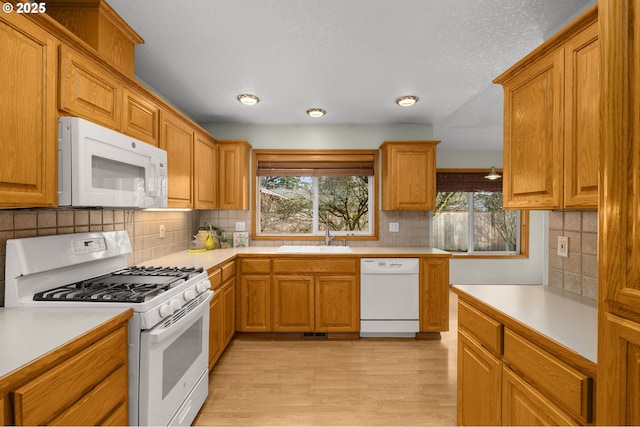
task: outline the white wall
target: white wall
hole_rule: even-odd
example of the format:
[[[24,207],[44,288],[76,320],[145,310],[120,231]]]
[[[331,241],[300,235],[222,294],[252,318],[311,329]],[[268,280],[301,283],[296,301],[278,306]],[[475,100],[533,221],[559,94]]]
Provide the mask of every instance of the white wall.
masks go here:
[[[245,139],[256,149],[275,149],[286,148],[367,149],[378,148],[385,140],[426,140],[433,139],[433,128],[429,125],[360,126],[362,125],[274,125],[206,124],[202,126],[218,139]],[[450,284],[538,284],[546,282],[547,256],[548,216],[546,212],[530,212],[530,236],[529,259],[452,259],[450,266]],[[445,140],[437,147],[437,168],[479,168],[502,167],[502,151],[448,151]]]

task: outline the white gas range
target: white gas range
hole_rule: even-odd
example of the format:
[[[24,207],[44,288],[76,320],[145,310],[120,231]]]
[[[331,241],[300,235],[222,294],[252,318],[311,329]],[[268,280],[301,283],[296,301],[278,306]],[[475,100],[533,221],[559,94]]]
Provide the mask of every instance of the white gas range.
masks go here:
[[[191,425],[208,394],[208,367],[209,302],[213,294],[206,271],[202,269],[166,267],[128,267],[126,257],[132,251],[127,231],[114,231],[71,234],[7,240],[5,284],[5,306],[10,307],[115,307],[133,308],[134,314],[129,323],[129,424],[134,425]]]

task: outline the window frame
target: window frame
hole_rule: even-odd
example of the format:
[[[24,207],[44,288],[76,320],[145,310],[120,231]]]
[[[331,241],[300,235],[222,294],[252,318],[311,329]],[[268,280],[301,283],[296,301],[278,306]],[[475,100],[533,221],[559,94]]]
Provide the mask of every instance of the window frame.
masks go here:
[[[251,192],[251,202],[252,240],[276,241],[323,241],[326,236],[317,234],[307,234],[303,235],[297,234],[258,234],[258,195],[259,187],[258,162],[265,158],[272,157],[297,159],[313,159],[321,161],[325,158],[333,158],[341,156],[349,157],[350,156],[365,155],[373,157],[373,175],[370,184],[369,204],[372,209],[371,222],[371,234],[344,234],[332,232],[332,236],[337,236],[337,240],[379,240],[378,232],[379,211],[378,207],[379,183],[379,150],[360,150],[354,149],[350,150],[328,149],[253,149],[251,159],[252,164],[251,177],[254,188]]]
[[[520,221],[519,234],[520,247],[518,253],[504,253],[490,252],[486,253],[476,252],[469,253],[457,252],[452,252],[453,258],[464,259],[505,259],[510,258],[514,259],[529,258],[529,210],[520,210]],[[436,169],[436,173],[477,173],[484,172],[488,173],[487,169],[451,168]],[[433,211],[430,211],[429,234],[430,246],[433,247],[434,238],[433,229],[434,222]],[[503,173],[502,169],[496,168],[496,171],[501,174]],[[462,192],[468,193],[466,190]]]

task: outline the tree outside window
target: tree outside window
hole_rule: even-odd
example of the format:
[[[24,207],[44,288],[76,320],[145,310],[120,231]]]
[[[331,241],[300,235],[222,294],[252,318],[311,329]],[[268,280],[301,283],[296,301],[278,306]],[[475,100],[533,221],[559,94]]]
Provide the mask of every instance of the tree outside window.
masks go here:
[[[374,236],[374,192],[376,153],[347,153],[332,151],[329,155],[318,151],[305,155],[295,150],[284,150],[274,154],[272,150],[259,150],[256,154],[256,236],[278,236],[294,238],[323,235],[328,228],[335,235]]]

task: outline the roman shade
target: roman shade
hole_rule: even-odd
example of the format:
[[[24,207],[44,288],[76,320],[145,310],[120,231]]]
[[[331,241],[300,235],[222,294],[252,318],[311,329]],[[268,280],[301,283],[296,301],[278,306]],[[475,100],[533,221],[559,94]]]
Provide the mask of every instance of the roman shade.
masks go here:
[[[375,154],[368,150],[339,152],[335,150],[325,154],[318,151],[297,151],[288,150],[280,152],[256,152],[256,175],[261,176],[375,176]]]
[[[477,171],[444,171],[436,173],[436,192],[502,192],[502,179],[490,180],[485,178],[489,171]]]

